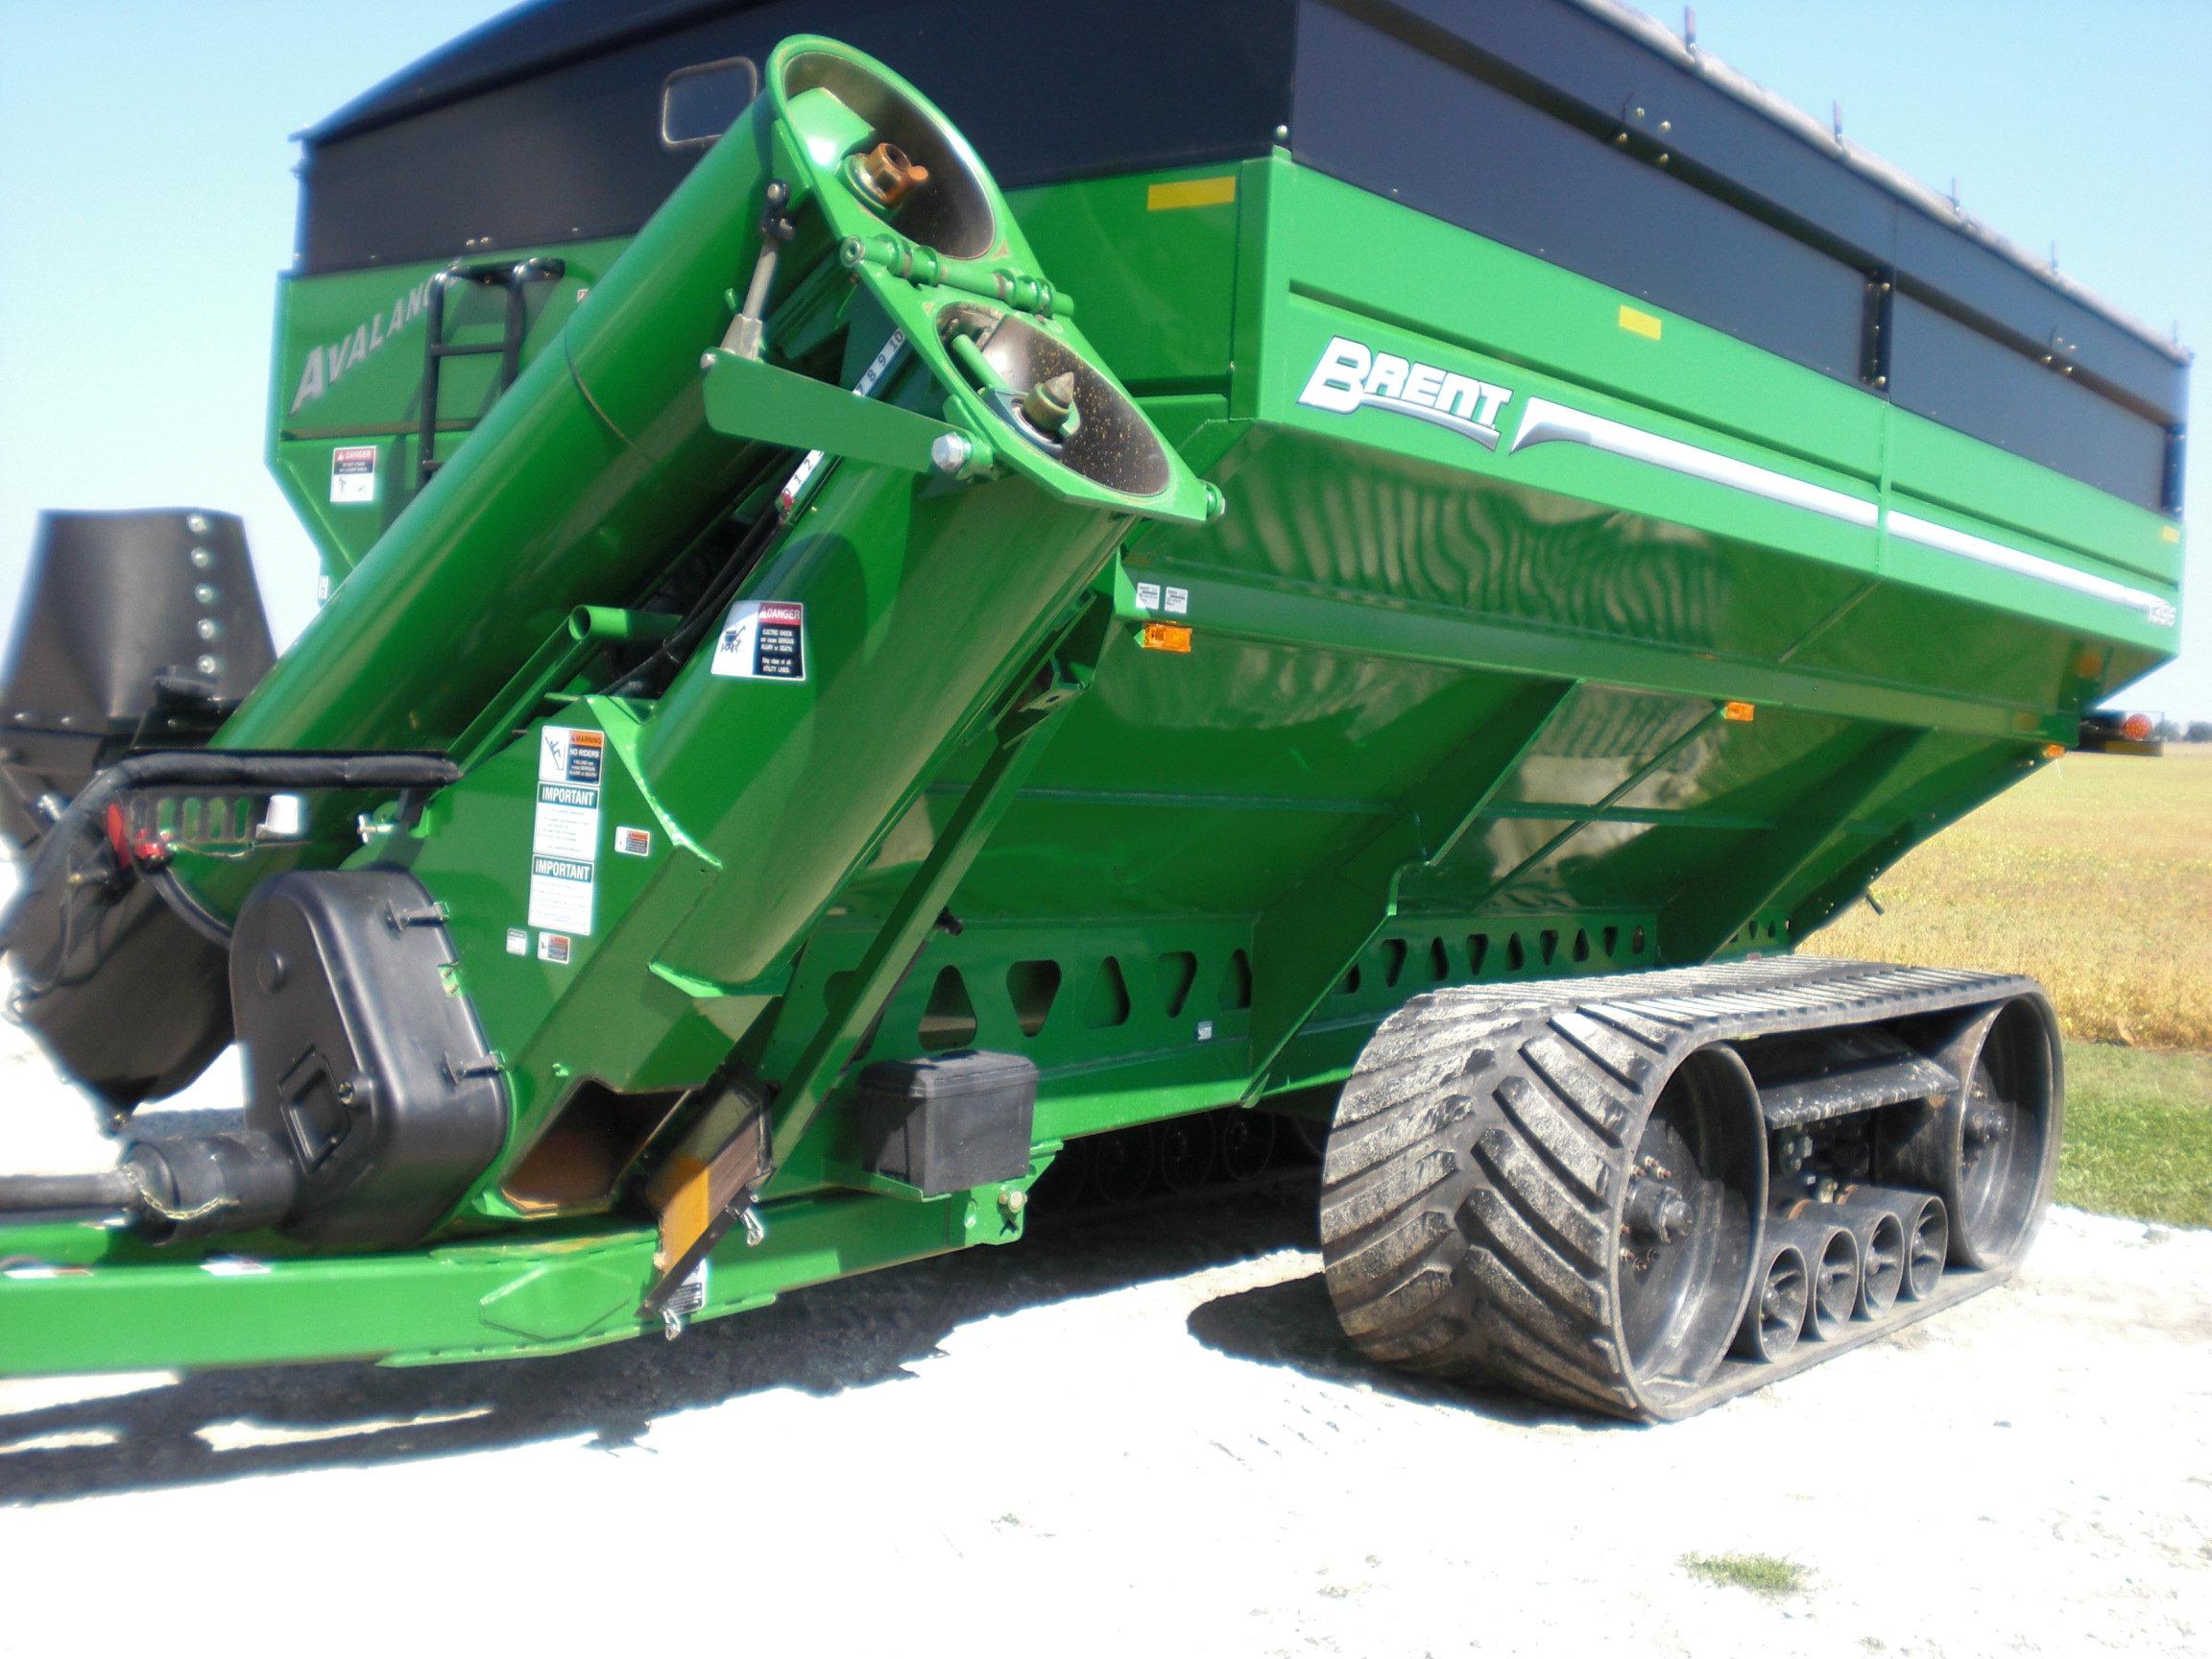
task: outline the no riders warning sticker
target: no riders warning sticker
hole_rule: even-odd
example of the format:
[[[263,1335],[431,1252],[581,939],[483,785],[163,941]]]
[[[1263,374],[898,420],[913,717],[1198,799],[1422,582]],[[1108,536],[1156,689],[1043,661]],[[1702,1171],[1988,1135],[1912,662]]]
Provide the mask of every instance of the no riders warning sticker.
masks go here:
[[[805,607],[800,603],[740,600],[734,604],[726,618],[709,669],[717,677],[805,682]]]

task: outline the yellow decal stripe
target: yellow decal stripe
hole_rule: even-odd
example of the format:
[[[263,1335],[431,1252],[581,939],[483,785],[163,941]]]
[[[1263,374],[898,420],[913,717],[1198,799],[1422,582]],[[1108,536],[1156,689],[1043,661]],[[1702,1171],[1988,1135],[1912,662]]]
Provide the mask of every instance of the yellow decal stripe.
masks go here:
[[[1146,206],[1149,212],[1232,204],[1237,198],[1237,178],[1234,174],[1202,179],[1153,183],[1147,187]]]
[[[1651,340],[1659,340],[1662,336],[1662,319],[1625,304],[1621,304],[1618,314],[1618,325],[1622,329]]]

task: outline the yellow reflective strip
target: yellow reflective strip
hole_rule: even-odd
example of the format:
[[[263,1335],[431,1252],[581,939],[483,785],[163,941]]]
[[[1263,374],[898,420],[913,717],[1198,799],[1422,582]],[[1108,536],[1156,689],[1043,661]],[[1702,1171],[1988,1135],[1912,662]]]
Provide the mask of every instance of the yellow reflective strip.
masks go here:
[[[1148,212],[1231,204],[1236,200],[1237,179],[1234,174],[1203,179],[1153,183],[1148,186],[1146,204]]]
[[[2176,527],[2170,525],[2160,527],[2161,540],[2170,544],[2178,544],[2181,539],[2179,531]]]
[[[708,1166],[692,1158],[681,1157],[670,1160],[679,1182],[661,1206],[660,1221],[660,1250],[656,1258],[656,1268],[664,1271],[707,1232],[713,1213],[710,1201],[710,1172]]]
[[[1618,313],[1618,325],[1623,329],[1651,340],[1659,340],[1662,336],[1662,320],[1656,316],[1622,303]]]

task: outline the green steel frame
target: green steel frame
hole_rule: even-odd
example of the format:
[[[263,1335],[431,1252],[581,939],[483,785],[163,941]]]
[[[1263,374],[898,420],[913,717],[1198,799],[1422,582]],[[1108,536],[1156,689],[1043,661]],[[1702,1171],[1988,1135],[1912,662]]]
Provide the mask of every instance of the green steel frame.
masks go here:
[[[515,661],[443,732],[469,781],[359,855],[410,864],[451,908],[457,969],[507,1067],[517,1106],[512,1142],[433,1246],[390,1256],[314,1260],[276,1238],[231,1240],[207,1260],[78,1227],[4,1235],[0,1371],[235,1363],[347,1354],[404,1362],[558,1351],[637,1334],[646,1289],[706,1259],[705,1317],[759,1305],[786,1288],[1021,1233],[1024,1180],[928,1201],[857,1169],[841,1106],[851,1062],[972,1045],[1028,1053],[1043,1070],[1031,1179],[1069,1138],[1235,1102],[1293,1104],[1341,1078],[1375,1022],[1426,986],[1646,968],[1796,946],[1914,844],[2046,761],[2087,708],[2173,653],[2182,548],[2177,525],[1594,282],[1302,168],[1282,152],[1237,166],[1056,184],[1004,202],[1020,266],[1068,284],[1056,328],[1113,370],[1181,459],[1172,503],[1157,512],[1057,483],[966,509],[916,501],[931,441],[986,427],[922,373],[841,428],[850,394],[725,351],[711,357],[697,436],[734,492],[746,444],[834,448],[843,484],[818,510],[845,546],[899,550],[817,645],[828,661],[863,658],[890,622],[980,660],[930,718],[958,740],[901,742],[851,721],[838,766],[894,775],[825,903],[797,903],[791,758],[818,733],[741,737],[694,673],[655,705],[610,694],[588,672],[604,643],[667,630],[621,592],[554,593]],[[346,605],[352,584],[409,535],[426,267],[286,280],[281,293],[269,460],[322,549],[333,604],[279,676],[418,675],[454,647]],[[733,1052],[780,1088],[763,1242],[697,1234],[683,1254],[606,1200],[565,1209],[517,1198],[510,1178],[584,1083],[638,1094],[700,1087]],[[535,781],[532,733],[554,724],[606,734],[608,820],[651,828],[658,856],[611,862],[598,898],[609,927],[570,963],[508,953]],[[448,365],[438,490],[453,492],[562,357],[563,327],[647,296],[618,242],[502,251],[561,257],[565,275],[533,289],[523,380],[502,398],[486,357]],[[868,256],[848,262],[878,310],[851,313],[845,383],[899,325],[934,343],[914,295]],[[963,599],[1019,546],[1067,545],[1065,569],[993,633]],[[342,683],[316,718],[272,704],[225,741],[349,741]],[[374,445],[381,493],[357,506],[325,499],[334,447]],[[777,835],[732,839],[745,779],[781,801]],[[461,290],[446,338],[493,339],[503,299]],[[626,531],[664,561],[675,527],[644,514]],[[1158,621],[1191,629],[1189,653],[1140,648]],[[660,338],[696,359],[701,320],[685,312]],[[736,744],[719,774],[667,744]],[[773,557],[746,591],[773,595],[790,571]],[[638,245],[671,244],[666,209]]]

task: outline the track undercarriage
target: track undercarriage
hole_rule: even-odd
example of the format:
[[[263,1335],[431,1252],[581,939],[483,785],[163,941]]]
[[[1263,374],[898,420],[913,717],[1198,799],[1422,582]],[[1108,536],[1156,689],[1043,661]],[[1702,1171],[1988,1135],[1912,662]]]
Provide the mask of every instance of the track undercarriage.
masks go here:
[[[2062,1088],[2055,1022],[2039,988],[2019,977],[1805,958],[1418,997],[1378,1029],[1342,1094],[1325,1159],[1320,1222],[1330,1292],[1347,1334],[1371,1358],[1430,1374],[1505,1384],[1562,1404],[1645,1421],[1677,1419],[1843,1351],[2004,1280],[2020,1260],[2048,1204],[2059,1138]]]

